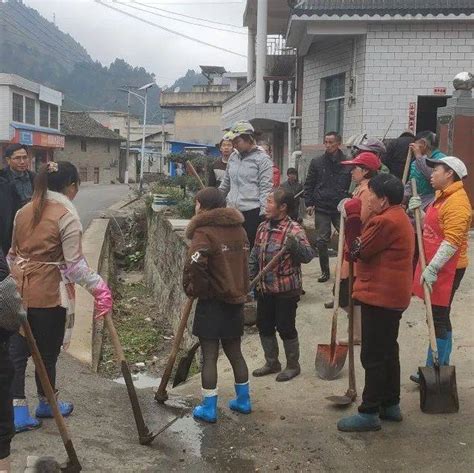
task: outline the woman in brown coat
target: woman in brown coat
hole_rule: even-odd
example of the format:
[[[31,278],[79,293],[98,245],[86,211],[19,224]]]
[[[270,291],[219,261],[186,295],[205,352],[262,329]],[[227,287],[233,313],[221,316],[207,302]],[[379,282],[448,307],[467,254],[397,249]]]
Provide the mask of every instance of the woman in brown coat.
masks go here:
[[[236,399],[229,402],[229,406],[232,410],[246,414],[251,412],[247,366],[241,352],[241,338],[244,326],[243,307],[248,291],[248,266],[249,244],[246,233],[242,225],[244,221],[243,215],[237,209],[225,208],[225,197],[218,189],[207,187],[196,194],[196,214],[185,232],[191,243],[184,269],[183,282],[184,290],[189,297],[198,298],[193,325],[193,334],[199,338],[203,355],[202,382],[203,402],[193,410],[194,418],[209,422],[217,422],[217,361],[220,341],[233,369],[235,380]]]
[[[404,210],[400,205],[403,198],[403,185],[399,179],[389,174],[380,174],[369,181],[369,209],[375,214],[361,230],[361,200],[357,198],[351,199],[344,204],[344,212],[347,219],[346,228],[346,242],[351,260],[357,260],[357,278],[354,285],[353,297],[361,303],[362,331],[361,361],[365,371],[365,384],[359,414],[341,419],[338,423],[338,429],[342,431],[362,431],[381,430],[380,418],[393,421],[401,421],[402,417],[399,405],[400,399],[400,374],[399,351],[397,340],[401,316],[410,303],[412,284],[412,261],[414,250],[411,224]]]

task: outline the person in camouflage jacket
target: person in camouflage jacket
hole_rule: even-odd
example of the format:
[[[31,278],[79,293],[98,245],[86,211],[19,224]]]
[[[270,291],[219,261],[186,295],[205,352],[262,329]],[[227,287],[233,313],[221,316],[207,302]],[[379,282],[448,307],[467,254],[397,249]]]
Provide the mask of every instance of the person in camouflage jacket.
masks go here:
[[[249,262],[251,279],[255,277],[284,246],[287,250],[275,267],[269,271],[257,285],[257,324],[266,361],[264,366],[254,371],[253,375],[257,377],[281,371],[281,365],[278,359],[278,342],[276,336],[276,330],[283,341],[287,362],[286,369],[277,375],[276,381],[287,381],[300,374],[298,335],[295,324],[297,306],[302,289],[301,263],[309,263],[314,256],[314,252],[301,226],[290,218],[289,214],[293,212],[295,203],[293,194],[285,189],[279,188],[270,194],[266,208],[266,221],[259,226]]]

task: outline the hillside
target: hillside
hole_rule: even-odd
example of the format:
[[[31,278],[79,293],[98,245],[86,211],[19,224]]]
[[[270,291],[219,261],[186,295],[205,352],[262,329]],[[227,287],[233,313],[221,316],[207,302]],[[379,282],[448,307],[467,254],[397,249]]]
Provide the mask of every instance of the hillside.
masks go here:
[[[116,90],[123,85],[140,86],[155,80],[154,75],[141,67],[133,67],[123,60],[118,58],[107,67],[93,60],[85,49],[69,35],[64,33],[55,25],[43,17],[35,10],[15,0],[0,3],[0,72],[14,73],[62,91],[65,95],[64,106],[65,110],[95,110],[99,109],[125,111],[127,106],[127,94]],[[149,91],[148,122],[153,123],[160,123],[162,114],[159,105],[160,88],[156,87]],[[173,91],[177,86],[183,91],[190,90],[193,84],[205,83],[206,79],[200,74],[190,69],[185,76],[179,79],[170,87]],[[136,100],[131,100],[131,113],[142,117],[144,107]],[[164,110],[165,119],[172,122],[173,116],[171,111]]]

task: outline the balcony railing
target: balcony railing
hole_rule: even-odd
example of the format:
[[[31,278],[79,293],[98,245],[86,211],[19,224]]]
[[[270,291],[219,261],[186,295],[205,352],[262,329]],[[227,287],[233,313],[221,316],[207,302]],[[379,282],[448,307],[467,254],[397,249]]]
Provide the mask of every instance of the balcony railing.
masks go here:
[[[296,48],[286,47],[286,38],[282,35],[267,35],[267,55],[272,56],[283,56],[296,55]]]
[[[264,76],[265,86],[265,102],[272,104],[290,104],[294,103],[295,91],[295,81],[293,77],[279,76]]]

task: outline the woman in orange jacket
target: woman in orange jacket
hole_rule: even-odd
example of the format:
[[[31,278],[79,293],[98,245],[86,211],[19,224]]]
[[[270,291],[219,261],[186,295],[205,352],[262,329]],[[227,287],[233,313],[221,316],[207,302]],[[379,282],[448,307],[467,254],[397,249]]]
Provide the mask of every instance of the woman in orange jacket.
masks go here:
[[[468,234],[471,223],[472,213],[471,204],[464,188],[462,180],[467,176],[467,168],[461,160],[455,157],[449,156],[438,159],[427,159],[427,164],[434,169],[431,178],[431,184],[436,191],[435,200],[427,209],[423,224],[423,238],[424,248],[427,265],[422,273],[419,261],[415,272],[413,292],[417,297],[424,298],[422,284],[426,283],[431,290],[432,309],[440,364],[448,366],[452,349],[452,327],[450,319],[451,304],[468,265],[467,249],[468,245]],[[408,204],[410,210],[421,207],[421,199],[413,197]],[[425,366],[433,366],[432,353],[429,347]],[[409,377],[413,381],[419,384],[419,374]]]

